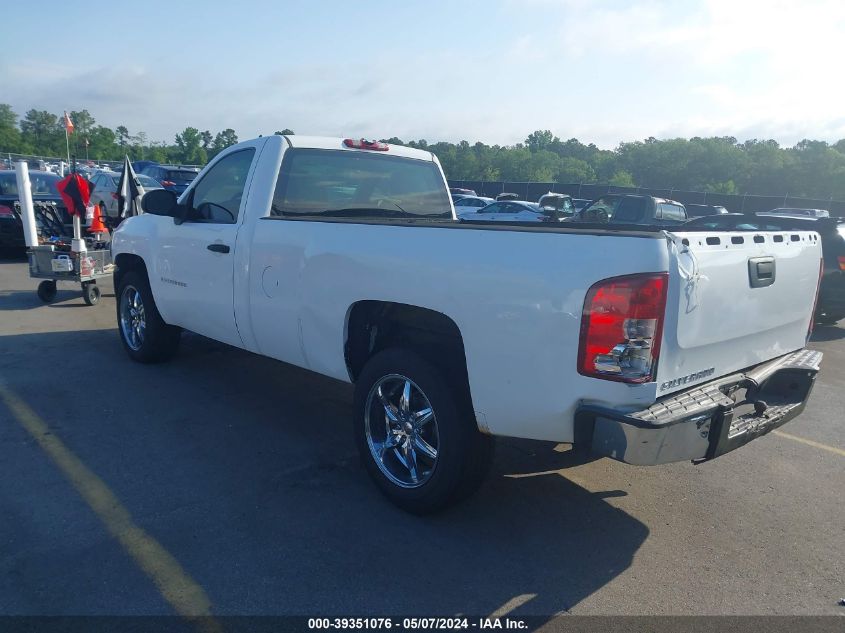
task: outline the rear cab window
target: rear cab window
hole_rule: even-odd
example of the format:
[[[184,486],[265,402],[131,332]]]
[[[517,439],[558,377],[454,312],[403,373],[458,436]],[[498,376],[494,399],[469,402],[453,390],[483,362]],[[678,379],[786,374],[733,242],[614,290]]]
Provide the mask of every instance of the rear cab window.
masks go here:
[[[369,153],[362,151],[291,148],[286,151],[277,181],[270,216],[319,219],[338,218],[372,219],[407,218],[438,220],[452,220],[452,213],[449,195],[438,167],[434,161]]]
[[[198,172],[182,170],[170,170],[166,172],[166,180],[181,182],[191,182],[195,179],[198,174]]]
[[[646,199],[642,198],[632,198],[624,198],[620,199],[613,213],[612,218],[613,222],[626,223],[636,223],[644,220],[646,209]]]

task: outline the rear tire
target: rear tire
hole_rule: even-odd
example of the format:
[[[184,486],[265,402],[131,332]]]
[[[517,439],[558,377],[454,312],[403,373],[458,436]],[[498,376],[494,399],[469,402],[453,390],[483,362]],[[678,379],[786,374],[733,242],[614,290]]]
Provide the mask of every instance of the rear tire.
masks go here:
[[[397,506],[414,514],[426,514],[438,511],[471,495],[482,482],[492,460],[493,438],[479,432],[465,393],[450,386],[436,367],[411,350],[392,348],[378,353],[367,362],[356,382],[354,402],[354,430],[356,445],[365,468],[382,493]]]
[[[92,306],[96,305],[100,301],[101,291],[95,282],[85,282],[82,286],[83,299],[87,305]]]
[[[143,363],[155,363],[168,360],[176,353],[180,341],[181,329],[165,323],[157,309],[146,275],[137,271],[130,271],[122,276],[116,292],[116,305],[118,330],[125,350],[132,360]]]

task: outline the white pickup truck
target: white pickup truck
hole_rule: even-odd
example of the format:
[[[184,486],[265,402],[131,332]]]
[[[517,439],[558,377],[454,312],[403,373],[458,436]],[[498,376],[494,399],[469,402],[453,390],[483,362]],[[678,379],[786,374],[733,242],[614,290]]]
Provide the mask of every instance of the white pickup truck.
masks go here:
[[[433,511],[472,493],[483,477],[492,457],[492,435],[565,442],[593,454],[640,465],[715,458],[787,422],[804,410],[822,355],[805,349],[820,272],[821,250],[818,234],[809,231],[721,232],[618,225],[465,223],[456,220],[439,161],[429,152],[368,141],[274,135],[238,144],[217,155],[179,198],[164,190],[148,192],[143,203],[145,214],[125,221],[113,235],[118,329],[128,355],[138,362],[157,362],[173,356],[183,329],[354,384],[354,433],[365,467],[382,491],[399,506],[416,513]]]

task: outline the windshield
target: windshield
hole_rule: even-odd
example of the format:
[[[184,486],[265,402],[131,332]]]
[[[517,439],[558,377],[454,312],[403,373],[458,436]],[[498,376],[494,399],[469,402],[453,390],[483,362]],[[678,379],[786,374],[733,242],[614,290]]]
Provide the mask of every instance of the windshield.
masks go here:
[[[161,184],[149,176],[140,174],[136,174],[137,179],[142,186],[149,188],[161,188]],[[118,186],[120,178],[118,175],[117,177],[112,177],[112,181],[113,185]]]
[[[56,185],[60,179],[57,175],[31,172],[29,174],[32,195],[36,197],[41,196],[58,196],[59,194]],[[0,174],[0,195],[5,196],[19,196],[16,175],[13,171],[12,173]]]
[[[572,215],[574,212],[574,208],[569,197],[550,195],[541,197],[539,204],[540,208],[556,211],[566,215]]]
[[[410,217],[434,219],[452,219],[452,213],[449,196],[439,169],[434,162],[365,152],[309,149],[290,149],[286,154],[278,179],[272,207],[272,215],[369,218]]]

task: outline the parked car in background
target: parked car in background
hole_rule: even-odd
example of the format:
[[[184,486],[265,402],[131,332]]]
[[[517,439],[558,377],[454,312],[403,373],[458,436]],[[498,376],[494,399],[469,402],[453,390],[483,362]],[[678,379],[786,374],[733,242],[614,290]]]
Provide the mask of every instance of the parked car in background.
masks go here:
[[[189,167],[184,167],[173,165],[162,165],[155,164],[146,166],[140,172],[150,177],[159,182],[163,188],[178,194],[181,194],[196,177],[199,172],[199,168]]]
[[[519,200],[520,196],[518,194],[509,192],[504,192],[497,195],[495,199],[496,201],[511,200]]]
[[[596,200],[578,215],[577,220],[588,222],[605,222],[617,224],[635,224],[659,226],[682,224],[688,220],[684,205],[676,201],[650,196],[635,194],[608,194]]]
[[[149,166],[156,166],[159,164],[155,161],[147,160],[141,160],[135,161],[132,164],[133,169],[135,170],[136,174],[141,172]]]
[[[544,214],[552,221],[561,221],[571,219],[574,215],[575,209],[572,203],[572,198],[567,194],[549,192],[539,198],[538,205]]]
[[[590,199],[572,198],[572,203],[575,209],[576,213],[579,212],[591,204],[594,200]]]
[[[588,205],[582,208],[581,211],[577,212],[574,219],[586,222],[606,222],[611,218],[616,207],[622,197],[622,194],[606,194],[593,201]]]
[[[609,223],[616,224],[639,224],[663,226],[672,225],[679,225],[685,223],[688,219],[684,205],[677,201],[649,196],[632,194],[623,195],[616,207],[613,216],[609,219]]]
[[[99,206],[104,220],[109,220],[109,224],[113,226],[119,223],[117,187],[121,176],[119,172],[107,171],[101,171],[93,176],[92,181],[95,187],[91,195],[91,202]],[[161,184],[149,176],[142,174],[136,174],[139,182],[146,191],[163,188]]]
[[[21,220],[14,209],[14,203],[20,200],[15,170],[4,170],[0,175],[0,249],[5,250],[22,249],[26,246],[24,238],[23,227]],[[56,185],[61,179],[55,174],[44,171],[30,171],[29,176],[33,201],[49,201],[59,203],[64,207]],[[63,222],[69,219],[63,216]]]
[[[547,217],[536,203],[513,200],[505,200],[490,204],[478,210],[474,213],[468,213],[460,216],[460,220],[473,221],[531,222],[541,222],[546,221]]]
[[[684,204],[688,218],[700,217],[712,215],[726,214],[730,212],[723,206],[717,205],[695,204]]]
[[[478,212],[481,209],[495,202],[492,198],[473,196],[461,196],[453,201],[456,214],[460,218],[467,214]]]
[[[471,189],[454,187],[449,187],[449,193],[453,195],[460,195],[475,196],[477,195],[475,191]]]
[[[815,316],[817,323],[832,324],[845,318],[845,218],[795,216],[766,212],[755,214],[751,213],[745,214],[735,213],[695,218],[686,223],[683,228],[694,228],[706,230],[756,231],[816,231],[821,236],[823,265]],[[782,240],[790,239],[782,235]]]
[[[766,212],[767,214],[800,217],[822,218],[826,218],[830,217],[829,211],[822,209],[800,208],[777,208]]]

